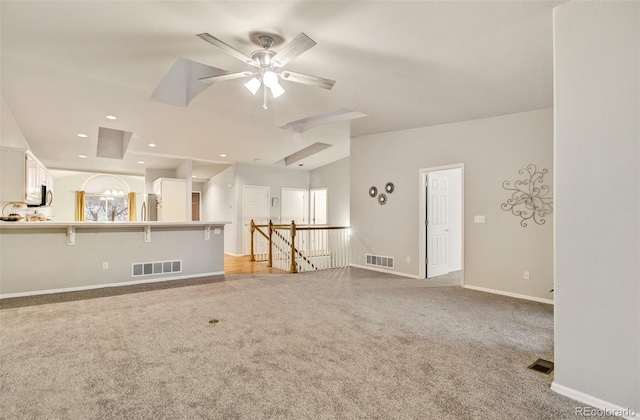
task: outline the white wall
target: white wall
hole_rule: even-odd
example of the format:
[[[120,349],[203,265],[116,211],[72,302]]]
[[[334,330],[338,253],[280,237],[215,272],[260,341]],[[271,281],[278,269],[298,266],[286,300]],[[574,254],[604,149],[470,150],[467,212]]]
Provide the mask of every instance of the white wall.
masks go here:
[[[555,371],[554,390],[601,407],[603,402],[635,410],[640,419],[640,90],[640,2],[580,2],[572,1],[554,9],[555,149],[556,196],[555,235],[556,254]]]
[[[327,187],[327,224],[343,226],[349,226],[350,222],[350,206],[349,202],[350,198],[349,194],[350,158],[345,158],[313,170],[310,173],[310,188],[313,189]]]
[[[352,236],[351,262],[358,265],[365,265],[364,253],[395,257],[395,272],[411,276],[418,276],[424,256],[418,255],[420,230],[424,228],[424,219],[419,213],[420,169],[463,163],[465,168],[464,180],[465,285],[488,289],[545,300],[554,298],[548,291],[553,287],[553,262],[552,221],[549,217],[544,225],[531,224],[526,228],[521,226],[518,218],[499,207],[511,195],[501,187],[504,180],[518,180],[520,169],[531,163],[550,171],[545,178],[546,185],[552,184],[553,147],[553,113],[551,109],[535,111],[492,118],[352,138],[350,163],[351,167],[350,191]],[[395,191],[388,195],[388,203],[381,207],[368,193],[369,186],[376,186],[380,191],[388,181],[395,183]],[[473,224],[474,215],[485,215],[486,224]],[[525,270],[530,272],[530,280],[522,279]]]

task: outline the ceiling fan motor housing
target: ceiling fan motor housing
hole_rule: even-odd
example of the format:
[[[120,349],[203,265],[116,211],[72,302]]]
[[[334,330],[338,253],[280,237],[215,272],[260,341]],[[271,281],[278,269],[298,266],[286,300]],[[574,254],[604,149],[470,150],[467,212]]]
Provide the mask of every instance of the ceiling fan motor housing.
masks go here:
[[[272,62],[272,57],[276,55],[276,53],[268,49],[273,45],[273,38],[269,36],[264,35],[259,37],[259,41],[261,45],[264,49],[256,51],[252,53],[251,57],[260,69],[262,74],[263,72],[269,70],[273,70],[275,63]]]
[[[256,51],[252,53],[251,57],[259,67],[261,69],[265,68],[272,69],[273,67],[272,58],[276,53],[267,49]]]

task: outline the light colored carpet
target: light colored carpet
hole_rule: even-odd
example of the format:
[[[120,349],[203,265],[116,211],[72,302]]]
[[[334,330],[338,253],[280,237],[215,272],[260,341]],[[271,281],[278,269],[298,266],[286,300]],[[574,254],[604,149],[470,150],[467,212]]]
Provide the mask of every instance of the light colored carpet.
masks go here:
[[[553,359],[552,306],[462,289],[446,282],[415,280],[352,268],[293,275],[229,275],[196,285],[71,301],[41,302],[32,306],[6,305],[0,312],[0,419],[513,419],[575,419],[575,407],[582,405],[549,390],[552,377],[526,368],[538,358]]]

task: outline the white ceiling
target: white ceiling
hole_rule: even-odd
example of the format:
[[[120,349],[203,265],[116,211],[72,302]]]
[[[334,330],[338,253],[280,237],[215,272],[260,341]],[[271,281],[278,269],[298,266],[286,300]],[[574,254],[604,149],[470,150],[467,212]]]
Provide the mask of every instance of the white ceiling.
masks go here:
[[[144,168],[175,168],[186,156],[205,162],[283,165],[283,158],[318,141],[335,145],[292,166],[312,169],[349,155],[349,137],[535,110],[552,106],[552,8],[561,2],[537,1],[224,1],[1,1],[1,92],[36,156],[49,168],[144,175]],[[183,108],[149,100],[152,92],[178,56],[232,72],[250,70],[249,66],[195,36],[206,31],[248,55],[258,47],[250,41],[257,33],[268,32],[285,40],[271,49],[277,51],[302,31],[318,44],[289,63],[285,69],[337,80],[333,91],[282,81],[286,93],[263,110],[260,95],[254,97],[244,88],[242,79],[212,85]],[[100,126],[134,133],[123,160],[96,158],[97,134]],[[343,108],[362,113],[368,117],[317,127],[303,133],[278,128],[292,121]],[[107,113],[119,117],[115,122],[105,119]],[[88,140],[76,137],[80,132],[89,134]],[[147,146],[151,141],[159,146],[153,149]]]

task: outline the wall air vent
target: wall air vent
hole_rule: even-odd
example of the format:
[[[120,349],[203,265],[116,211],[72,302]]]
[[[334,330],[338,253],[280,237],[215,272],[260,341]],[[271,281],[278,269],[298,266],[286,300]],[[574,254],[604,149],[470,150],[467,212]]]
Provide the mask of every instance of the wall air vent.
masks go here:
[[[136,277],[172,273],[177,273],[182,272],[182,260],[174,260],[170,261],[149,262],[141,263],[132,263],[132,277]]]
[[[366,265],[376,266],[389,269],[394,269],[394,257],[379,256],[368,254],[366,254]]]

